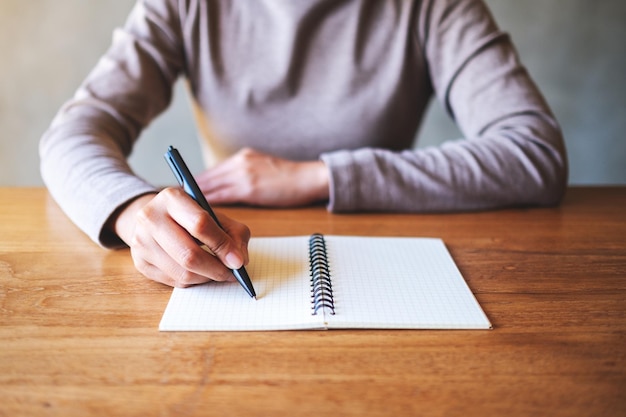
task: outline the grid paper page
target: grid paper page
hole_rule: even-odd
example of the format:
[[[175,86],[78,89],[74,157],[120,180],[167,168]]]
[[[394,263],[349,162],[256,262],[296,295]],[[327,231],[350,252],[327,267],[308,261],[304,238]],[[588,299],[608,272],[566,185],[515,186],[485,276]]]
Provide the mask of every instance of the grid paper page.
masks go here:
[[[371,238],[336,236],[325,236],[332,280],[336,315],[325,315],[330,328],[425,328],[439,329],[466,328],[491,328],[490,323],[460,273],[441,239],[419,238]]]
[[[319,328],[323,327],[323,316],[311,316],[309,263],[308,254],[308,236],[300,237],[252,238],[249,244],[250,263],[246,267],[257,293],[257,300],[251,299],[239,283],[221,283],[215,282],[183,289],[175,287],[158,329],[164,331],[225,330],[277,330]]]

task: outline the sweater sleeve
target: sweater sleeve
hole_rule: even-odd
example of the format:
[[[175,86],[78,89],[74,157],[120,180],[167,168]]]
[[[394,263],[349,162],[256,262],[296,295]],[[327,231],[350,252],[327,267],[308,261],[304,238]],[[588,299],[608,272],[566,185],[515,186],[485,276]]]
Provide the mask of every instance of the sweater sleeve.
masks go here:
[[[557,204],[564,193],[567,177],[567,160],[562,136],[559,126],[538,89],[521,63],[508,35],[500,31],[482,0],[426,0],[421,3],[416,35],[429,69],[430,81],[437,97],[463,133],[465,138],[436,147],[398,152],[380,149],[365,149],[327,153],[321,156],[331,171],[330,210],[337,212],[360,210],[403,211],[411,212],[477,210],[509,206]]]
[[[173,85],[183,66],[182,50],[177,33],[176,6],[165,2],[137,1],[124,27],[114,32],[112,45],[79,88],[73,98],[64,104],[41,139],[40,144],[41,173],[45,183],[53,197],[70,218],[93,240],[106,247],[122,246],[122,242],[103,226],[118,207],[136,197],[156,190],[153,186],[134,175],[126,161],[133,145],[143,128],[170,104]]]

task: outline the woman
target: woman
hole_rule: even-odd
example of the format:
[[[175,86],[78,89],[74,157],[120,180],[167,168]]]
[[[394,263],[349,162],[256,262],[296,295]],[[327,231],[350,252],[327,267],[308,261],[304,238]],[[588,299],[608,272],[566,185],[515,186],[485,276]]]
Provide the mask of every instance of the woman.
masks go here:
[[[112,45],[74,96],[60,111],[41,140],[42,175],[51,192],[64,210],[91,238],[108,248],[128,244],[137,267],[147,277],[170,285],[183,286],[232,278],[227,266],[236,269],[247,262],[248,228],[224,217],[224,233],[181,190],[170,188],[161,191],[134,175],[125,161],[142,129],[169,105],[175,80],[186,76],[193,99],[207,157],[218,161],[198,176],[198,183],[211,203],[240,203],[263,206],[296,206],[325,201],[330,212],[367,210],[416,212],[488,209],[516,205],[551,205],[559,202],[565,187],[568,168],[560,128],[534,83],[520,63],[509,37],[498,29],[482,0],[311,0],[307,1],[139,0],[124,28],[116,31]],[[428,149],[414,150],[413,141],[429,99],[435,94],[466,138]],[[219,258],[202,251],[192,237],[204,242]]]

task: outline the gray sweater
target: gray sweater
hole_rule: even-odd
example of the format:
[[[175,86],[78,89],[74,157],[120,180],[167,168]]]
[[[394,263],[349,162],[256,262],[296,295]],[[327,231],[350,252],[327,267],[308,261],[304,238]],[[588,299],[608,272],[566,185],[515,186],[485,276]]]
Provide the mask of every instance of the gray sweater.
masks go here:
[[[133,174],[126,159],[143,128],[169,105],[175,80],[184,76],[199,113],[197,120],[207,133],[207,143],[219,158],[245,146],[286,158],[298,160],[322,159],[331,170],[329,209],[334,212],[367,211],[431,212],[486,209],[517,205],[550,205],[558,203],[566,186],[567,160],[559,126],[519,59],[508,35],[498,29],[484,3],[479,0],[253,0],[139,0],[123,28],[115,30],[112,45],[74,95],[61,109],[40,142],[41,172],[48,189],[69,217],[95,241],[107,247],[121,244],[103,225],[119,205],[156,188]],[[464,138],[426,149],[414,150],[413,143],[427,104],[434,94],[463,132]]]

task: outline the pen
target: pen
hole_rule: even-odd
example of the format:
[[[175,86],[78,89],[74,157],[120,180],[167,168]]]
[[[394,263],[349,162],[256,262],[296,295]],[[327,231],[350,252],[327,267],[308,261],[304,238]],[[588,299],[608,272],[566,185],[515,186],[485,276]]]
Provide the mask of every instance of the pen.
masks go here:
[[[164,156],[166,160],[173,172],[177,180],[187,194],[195,200],[203,209],[207,211],[219,227],[223,229],[220,223],[204,196],[177,149],[170,145]],[[240,269],[232,269],[233,274],[237,280],[250,296],[256,299],[256,294],[251,281],[243,265]]]

